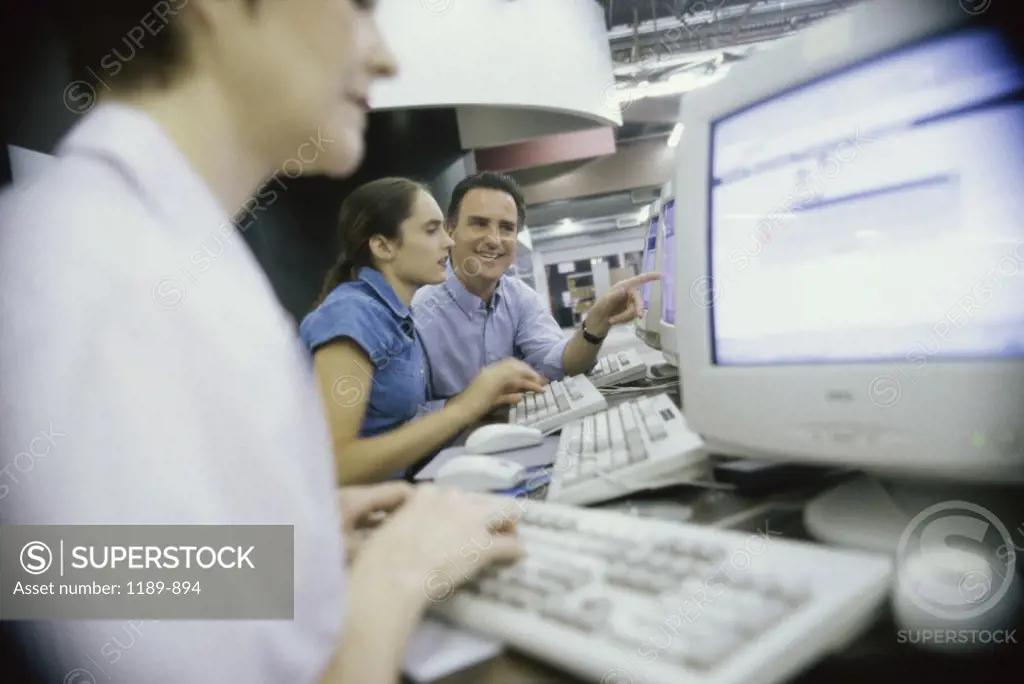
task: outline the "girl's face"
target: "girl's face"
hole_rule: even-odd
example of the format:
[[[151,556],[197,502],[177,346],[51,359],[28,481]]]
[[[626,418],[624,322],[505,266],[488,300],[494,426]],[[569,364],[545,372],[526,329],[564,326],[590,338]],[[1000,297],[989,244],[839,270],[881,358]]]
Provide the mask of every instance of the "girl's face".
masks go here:
[[[395,275],[404,281],[417,286],[442,283],[446,277],[446,265],[451,246],[454,244],[444,228],[444,217],[435,199],[427,192],[419,190],[413,203],[410,216],[400,225],[401,243],[394,246],[394,257],[390,264]]]

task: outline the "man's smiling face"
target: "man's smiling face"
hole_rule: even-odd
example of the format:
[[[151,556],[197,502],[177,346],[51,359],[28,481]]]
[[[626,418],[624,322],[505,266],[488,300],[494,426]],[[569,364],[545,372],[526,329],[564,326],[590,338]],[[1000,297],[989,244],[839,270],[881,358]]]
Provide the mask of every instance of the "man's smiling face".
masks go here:
[[[517,244],[518,214],[514,198],[504,191],[487,188],[475,188],[468,191],[462,200],[456,225],[450,228],[452,237],[455,243],[452,253],[452,264],[455,269],[470,276],[497,281],[515,261]]]

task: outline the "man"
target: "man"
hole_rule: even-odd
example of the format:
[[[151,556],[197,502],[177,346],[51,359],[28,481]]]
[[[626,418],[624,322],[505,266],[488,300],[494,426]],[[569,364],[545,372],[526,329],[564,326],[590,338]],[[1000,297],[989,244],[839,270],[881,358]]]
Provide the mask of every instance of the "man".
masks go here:
[[[370,3],[359,0],[116,0],[87,3],[69,0],[57,18],[67,23],[69,51],[78,67],[103,83],[72,82],[65,91],[67,106],[86,107],[98,91],[105,98],[61,141],[55,162],[34,180],[0,194],[0,268],[4,281],[0,354],[0,521],[9,525],[283,525],[293,529],[293,582],[278,588],[291,593],[292,618],[273,621],[194,620],[118,621],[40,621],[18,625],[18,636],[0,631],[0,641],[15,646],[40,668],[43,681],[218,684],[227,681],[296,683],[396,681],[408,636],[429,604],[422,581],[442,567],[462,581],[496,558],[513,558],[521,551],[510,535],[486,541],[495,510],[455,493],[397,483],[338,493],[324,411],[310,362],[269,283],[230,219],[243,208],[256,214],[264,208],[255,192],[279,170],[345,176],[361,163],[369,86],[396,69],[377,28]],[[202,599],[209,605],[252,605],[263,599],[240,574],[237,583],[217,596],[204,581]],[[344,537],[375,512],[398,509],[357,549],[347,570]],[[206,269],[190,259],[215,236],[232,237]],[[463,569],[448,565],[473,540],[484,555]],[[110,644],[128,627],[139,632],[125,652],[112,654]],[[131,41],[141,46],[120,62],[112,50]]]
[[[611,325],[629,322],[644,312],[638,287],[661,277],[657,274],[642,274],[621,282],[597,299],[580,328],[567,339],[544,303],[542,296],[520,280],[506,275],[506,271],[516,261],[517,233],[525,223],[526,203],[515,181],[504,173],[486,172],[465,177],[453,190],[446,227],[454,241],[447,280],[441,285],[422,287],[413,299],[413,314],[430,362],[433,395],[449,399],[464,390],[483,367],[507,356],[522,359],[549,380],[586,373],[593,367]]]

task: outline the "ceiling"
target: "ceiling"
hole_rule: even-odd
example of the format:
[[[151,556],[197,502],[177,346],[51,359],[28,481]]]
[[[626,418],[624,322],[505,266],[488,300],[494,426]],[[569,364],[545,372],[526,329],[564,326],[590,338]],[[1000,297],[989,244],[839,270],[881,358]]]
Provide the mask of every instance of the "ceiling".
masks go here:
[[[620,103],[624,97],[623,125],[615,131],[618,144],[649,138],[668,138],[678,118],[680,104],[686,90],[725,77],[731,65],[748,57],[777,40],[788,36],[864,0],[595,0],[603,7]],[[554,202],[530,207],[529,226],[538,228],[551,227],[567,218],[574,219],[580,233],[603,231],[617,217],[633,215],[639,207],[631,201],[629,187],[610,195]],[[587,161],[579,161],[555,167],[528,168],[515,174],[521,183],[549,179],[571,171]],[[541,229],[538,236],[542,241],[549,231]]]
[[[633,121],[636,114],[642,116],[651,108],[635,106],[653,94],[653,99],[672,99],[676,108],[681,93],[725,76],[731,66],[777,40],[791,35],[863,0],[597,0],[604,10],[616,83],[626,103],[624,118]]]
[[[604,10],[614,62],[619,66],[636,64],[652,52],[658,57],[692,54],[707,51],[734,49],[780,38],[802,29],[823,18],[857,3],[862,0],[597,0]]]

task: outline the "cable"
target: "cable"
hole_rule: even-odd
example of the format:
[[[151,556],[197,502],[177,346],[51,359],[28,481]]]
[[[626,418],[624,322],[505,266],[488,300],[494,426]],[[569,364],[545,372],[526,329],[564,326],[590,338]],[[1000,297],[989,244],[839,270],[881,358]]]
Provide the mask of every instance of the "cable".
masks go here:
[[[634,394],[639,395],[650,394],[654,394],[664,390],[664,389],[673,387],[676,383],[661,383],[663,384],[652,385],[638,388],[632,387],[621,387],[611,386],[599,389],[602,395],[627,395]]]

